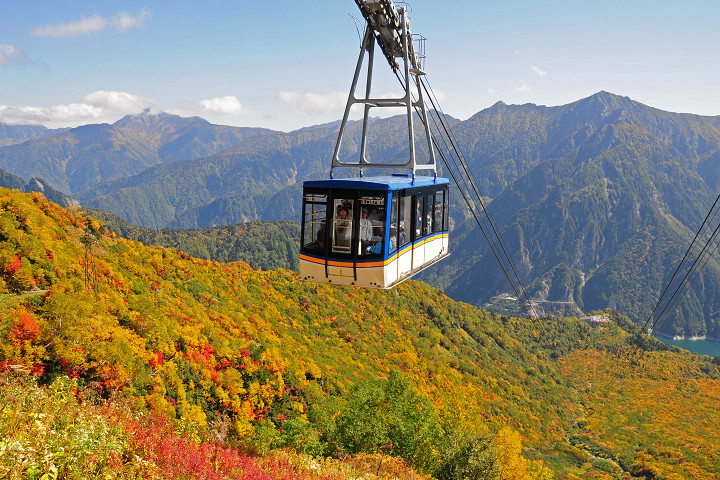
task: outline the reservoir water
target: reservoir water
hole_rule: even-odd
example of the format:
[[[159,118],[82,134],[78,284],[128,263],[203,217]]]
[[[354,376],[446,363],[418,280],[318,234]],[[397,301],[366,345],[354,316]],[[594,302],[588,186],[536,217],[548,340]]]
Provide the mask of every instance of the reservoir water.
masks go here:
[[[695,353],[713,356],[720,356],[720,342],[714,342],[707,340],[675,340],[663,337],[655,337],[665,343],[680,347]]]

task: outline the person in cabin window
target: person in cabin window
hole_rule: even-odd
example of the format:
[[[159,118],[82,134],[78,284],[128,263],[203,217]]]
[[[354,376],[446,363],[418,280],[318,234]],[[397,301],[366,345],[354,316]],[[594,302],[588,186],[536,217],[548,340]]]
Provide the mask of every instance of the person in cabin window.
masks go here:
[[[419,238],[422,236],[423,216],[423,208],[421,200],[418,198],[416,201],[416,211],[415,238]]]
[[[383,254],[384,232],[384,227],[379,227],[380,231],[380,240],[370,247],[367,247],[367,253]],[[394,243],[392,238],[389,239],[387,254],[391,253],[394,249]]]
[[[349,247],[352,235],[352,222],[348,211],[345,207],[341,207],[338,211],[338,216],[335,223],[335,231],[336,245],[344,247]]]
[[[320,222],[320,227],[317,232],[317,235],[316,239],[320,248],[324,249],[325,245],[326,233],[326,224],[325,220]]]
[[[364,207],[361,212],[360,227],[360,238],[361,244],[363,248],[369,245],[371,242],[373,234],[373,227],[372,223],[370,219],[368,219],[368,212]]]

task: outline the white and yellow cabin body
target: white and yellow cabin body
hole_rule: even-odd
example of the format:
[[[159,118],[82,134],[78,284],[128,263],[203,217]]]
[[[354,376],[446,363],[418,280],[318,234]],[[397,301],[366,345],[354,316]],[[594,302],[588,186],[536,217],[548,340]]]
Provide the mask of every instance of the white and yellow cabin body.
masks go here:
[[[334,179],[304,182],[303,191],[303,219],[301,237],[300,280],[335,284],[386,289],[394,286],[448,255],[448,202],[449,180],[438,177],[417,177],[413,180],[411,175],[395,175],[354,179]]]

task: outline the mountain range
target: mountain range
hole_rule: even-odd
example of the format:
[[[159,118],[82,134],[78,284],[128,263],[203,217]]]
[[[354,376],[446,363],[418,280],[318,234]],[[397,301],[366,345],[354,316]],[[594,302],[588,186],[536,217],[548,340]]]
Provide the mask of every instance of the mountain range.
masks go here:
[[[267,129],[234,127],[214,125],[199,117],[186,118],[164,113],[155,115],[147,112],[139,115],[129,115],[112,124],[93,124],[60,131],[52,135],[40,131],[31,138],[28,132],[26,141],[0,148],[0,167],[24,178],[42,177],[59,190],[67,194],[74,194],[103,183],[138,174],[151,166],[206,156],[232,147],[246,138],[271,132]],[[0,139],[8,127],[0,127]],[[12,131],[17,139],[19,133],[16,127]]]
[[[617,308],[638,321],[646,320],[717,194],[720,163],[720,117],[705,117],[665,112],[605,92],[563,107],[511,106],[499,104],[473,117],[457,129],[460,139],[501,126],[495,138],[510,139],[498,149],[485,142],[476,156],[475,178],[492,178],[492,171],[499,172],[494,183],[507,185],[494,196],[488,210],[498,222],[517,267],[528,288],[529,295],[551,310],[574,314],[600,308]],[[492,305],[493,299],[508,291],[505,280],[490,251],[471,224],[457,229],[454,259],[430,274],[446,287],[448,295],[461,300]],[[720,269],[717,260],[711,259],[672,319],[660,333],[673,336],[707,336],[720,339],[720,325],[717,318]]]
[[[547,313],[575,314],[600,308],[615,308],[643,323],[716,196],[720,183],[720,118],[665,112],[617,95],[601,92],[568,105],[553,107],[499,103],[464,121],[449,119],[459,147],[496,221],[528,292]],[[88,125],[0,148],[0,167],[24,178],[41,176],[57,189],[78,197],[87,206],[113,212],[133,223],[152,228],[196,228],[258,220],[299,220],[299,192],[303,180],[326,177],[339,123],[319,125],[287,133],[215,126],[201,119],[147,114],[126,117],[113,125]],[[420,276],[454,298],[500,310],[507,307],[509,286],[478,230],[469,220],[457,194],[453,195],[452,257]],[[664,335],[720,337],[720,295],[720,263],[711,259],[672,319],[659,331]],[[373,120],[367,151],[388,160],[407,156],[404,117]],[[349,124],[341,156],[358,154],[360,124]]]

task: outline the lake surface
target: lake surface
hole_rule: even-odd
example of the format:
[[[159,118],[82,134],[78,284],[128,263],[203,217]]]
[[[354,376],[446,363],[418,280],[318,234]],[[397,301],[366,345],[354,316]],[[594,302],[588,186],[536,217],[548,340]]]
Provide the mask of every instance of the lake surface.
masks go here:
[[[663,342],[683,348],[695,353],[713,356],[720,356],[720,342],[714,342],[707,340],[698,340],[694,341],[690,340],[675,340],[662,337],[654,337]]]

